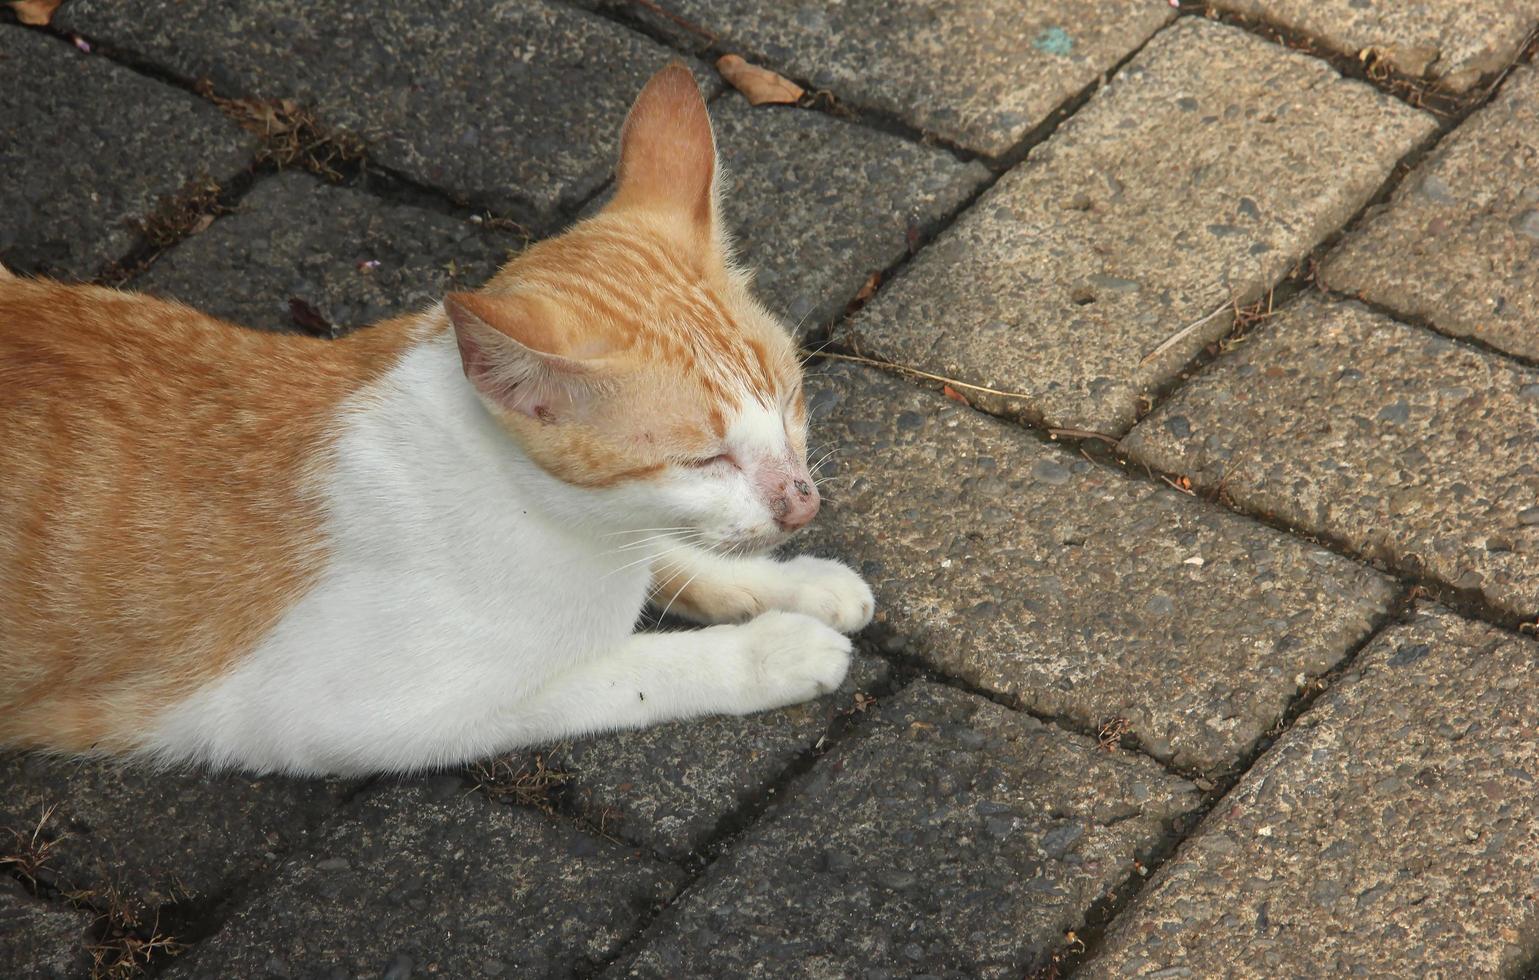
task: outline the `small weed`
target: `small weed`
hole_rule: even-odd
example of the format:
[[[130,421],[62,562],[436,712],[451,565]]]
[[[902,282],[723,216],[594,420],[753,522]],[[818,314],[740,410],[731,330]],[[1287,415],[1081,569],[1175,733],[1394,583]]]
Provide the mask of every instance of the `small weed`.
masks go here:
[[[52,835],[47,830],[47,825],[57,808],[56,804],[43,809],[36,824],[30,828],[4,828],[11,840],[4,847],[4,853],[0,853],[0,863],[18,877],[32,892],[37,893],[40,883],[39,876],[47,874],[54,849],[69,837],[67,833]]]
[[[474,783],[474,789],[497,801],[533,807],[549,815],[554,815],[557,793],[573,778],[570,773],[548,767],[544,755],[536,754],[531,756],[509,755],[475,763],[467,768],[466,774]]]
[[[130,980],[143,974],[150,961],[157,956],[176,956],[184,947],[171,936],[161,931],[159,912],[151,916],[138,900],[125,897],[113,887],[66,896],[83,904],[88,902],[99,911],[95,929],[97,937],[85,946],[92,960],[91,980]]]
[[[262,140],[257,160],[281,168],[299,166],[331,181],[339,181],[344,177],[338,169],[363,159],[365,144],[361,137],[345,131],[334,131],[324,127],[311,110],[290,99],[227,99],[214,93],[211,83],[205,81],[198,86],[199,93],[210,100],[236,123]]]
[[[1113,752],[1120,746],[1121,741],[1131,730],[1130,722],[1126,717],[1116,716],[1105,721],[1098,730],[1097,734],[1098,746],[1102,751]]]
[[[151,246],[158,250],[170,247],[189,235],[206,229],[216,215],[230,210],[220,204],[219,198],[222,188],[212,178],[202,176],[188,181],[181,189],[160,199],[149,215],[137,222],[139,229]]]

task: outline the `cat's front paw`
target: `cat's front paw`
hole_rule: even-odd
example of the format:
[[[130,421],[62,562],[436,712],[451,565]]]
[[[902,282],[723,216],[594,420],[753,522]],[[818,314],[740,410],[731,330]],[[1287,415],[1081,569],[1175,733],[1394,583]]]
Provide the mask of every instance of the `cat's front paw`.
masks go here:
[[[848,638],[817,619],[799,613],[774,611],[765,613],[740,627],[747,667],[744,711],[757,711],[805,701],[837,689],[844,679],[850,665],[852,644]]]
[[[815,617],[842,633],[856,633],[870,622],[874,613],[874,596],[869,586],[859,574],[841,562],[809,556],[798,556],[781,565],[783,575],[792,583],[792,598],[783,608]]]

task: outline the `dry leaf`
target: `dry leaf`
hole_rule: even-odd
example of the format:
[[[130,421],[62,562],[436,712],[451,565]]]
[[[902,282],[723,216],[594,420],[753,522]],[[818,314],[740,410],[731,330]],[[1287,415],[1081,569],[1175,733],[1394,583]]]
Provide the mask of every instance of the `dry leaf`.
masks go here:
[[[54,13],[63,0],[10,0],[10,4],[19,21],[23,24],[31,26],[44,26],[49,24]]]
[[[871,274],[854,297],[854,302],[863,303],[870,299],[874,294],[879,286],[881,281],[881,272],[878,271]]]
[[[943,385],[942,392],[945,397],[969,407],[971,407],[971,403],[965,396],[950,385]]]
[[[313,336],[330,337],[333,332],[333,326],[316,309],[303,299],[296,297],[290,299],[289,304],[291,317],[295,324]]]
[[[752,106],[768,104],[795,104],[804,94],[804,89],[773,71],[753,65],[736,55],[723,55],[716,63],[717,70],[728,83],[745,95]]]

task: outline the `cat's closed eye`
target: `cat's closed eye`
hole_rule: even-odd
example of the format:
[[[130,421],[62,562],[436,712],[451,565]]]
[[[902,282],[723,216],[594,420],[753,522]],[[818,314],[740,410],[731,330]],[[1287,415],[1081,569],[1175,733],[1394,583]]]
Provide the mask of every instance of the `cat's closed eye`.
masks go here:
[[[729,454],[721,453],[713,455],[687,460],[684,465],[693,468],[703,469],[721,464],[737,465]]]

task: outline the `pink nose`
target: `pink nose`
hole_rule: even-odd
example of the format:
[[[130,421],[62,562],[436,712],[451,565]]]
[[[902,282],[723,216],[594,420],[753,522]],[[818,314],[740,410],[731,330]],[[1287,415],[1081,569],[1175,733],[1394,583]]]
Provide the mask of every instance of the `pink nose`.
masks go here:
[[[816,516],[820,505],[820,497],[816,486],[809,476],[789,479],[780,489],[771,506],[777,524],[782,530],[791,531],[805,526]]]

